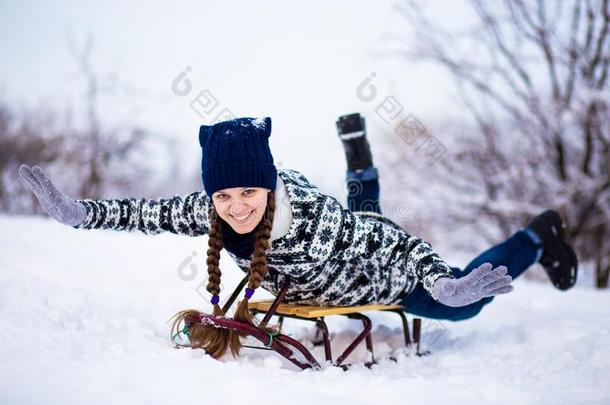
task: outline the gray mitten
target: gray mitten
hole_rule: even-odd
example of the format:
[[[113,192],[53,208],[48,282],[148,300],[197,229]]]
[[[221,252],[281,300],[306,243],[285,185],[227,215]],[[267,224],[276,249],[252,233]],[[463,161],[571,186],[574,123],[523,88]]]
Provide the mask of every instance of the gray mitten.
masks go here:
[[[19,174],[33,191],[40,203],[49,215],[61,223],[68,225],[75,226],[81,224],[85,219],[87,214],[85,206],[81,203],[67,197],[53,185],[49,178],[40,167],[36,166],[32,169],[28,166],[24,164],[19,167]]]
[[[485,297],[508,293],[514,289],[510,284],[513,277],[506,275],[508,269],[504,266],[499,266],[492,271],[492,263],[485,263],[480,266],[463,277],[455,279],[444,277],[438,278],[434,284],[433,288],[434,294],[439,302],[447,306],[456,307],[464,306],[478,301]]]

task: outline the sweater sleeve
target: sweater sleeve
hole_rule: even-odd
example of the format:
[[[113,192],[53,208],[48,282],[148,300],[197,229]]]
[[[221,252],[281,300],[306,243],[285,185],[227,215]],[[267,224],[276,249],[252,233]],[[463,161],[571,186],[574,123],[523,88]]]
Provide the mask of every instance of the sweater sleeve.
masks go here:
[[[85,199],[76,201],[82,203],[86,207],[87,213],[86,219],[79,225],[73,227],[77,229],[110,229],[119,231],[124,230],[129,231],[138,230],[146,234],[158,234],[162,232],[169,232],[182,235],[195,236],[207,234],[210,226],[210,211],[212,207],[211,199],[204,192],[196,192],[183,196],[176,195],[172,198],[153,200],[131,198],[102,200]]]
[[[337,259],[346,261],[358,258],[370,259],[379,263],[381,267],[387,266],[391,260],[402,254],[407,272],[421,282],[423,286],[433,299],[437,300],[433,293],[434,282],[441,277],[455,278],[449,265],[435,252],[430,244],[422,239],[376,221],[368,221],[346,209],[333,197],[327,196],[326,200],[317,213],[322,220],[314,235],[311,249],[313,254],[318,256],[322,259]]]
[[[455,278],[450,267],[437,253],[428,242],[416,236],[409,235],[407,242],[407,271],[412,271],[417,277],[422,284],[424,288],[435,301],[439,301],[434,293],[433,286],[437,279],[442,277]]]

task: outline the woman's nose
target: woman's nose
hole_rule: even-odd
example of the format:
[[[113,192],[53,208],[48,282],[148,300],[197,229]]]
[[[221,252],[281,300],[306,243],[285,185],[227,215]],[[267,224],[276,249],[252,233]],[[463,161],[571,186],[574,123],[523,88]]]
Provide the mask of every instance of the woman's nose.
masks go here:
[[[239,214],[243,212],[245,210],[246,206],[243,202],[239,201],[234,201],[229,208],[229,212],[232,214]]]

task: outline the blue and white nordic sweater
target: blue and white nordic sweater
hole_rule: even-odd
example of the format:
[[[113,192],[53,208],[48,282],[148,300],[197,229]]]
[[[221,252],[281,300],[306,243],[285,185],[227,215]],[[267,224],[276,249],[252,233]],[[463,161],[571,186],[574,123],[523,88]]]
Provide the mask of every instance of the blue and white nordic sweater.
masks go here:
[[[270,248],[267,253],[269,272],[261,286],[274,294],[279,293],[286,275],[291,276],[291,285],[285,297],[285,302],[324,305],[361,305],[369,303],[394,304],[415,288],[418,281],[434,297],[432,287],[438,277],[454,277],[450,268],[438,255],[427,242],[418,237],[410,235],[392,222],[377,214],[353,213],[343,208],[335,198],[322,193],[301,174],[295,170],[279,169],[276,192],[276,210]],[[144,199],[78,200],[86,206],[88,215],[84,222],[74,228],[92,229],[139,230],[147,234],[157,234],[164,231],[191,236],[206,235],[209,231],[212,202],[205,192],[199,190],[184,197],[176,196],[170,199],[148,200]],[[250,260],[227,252],[244,272],[249,270]],[[283,195],[283,201],[277,201]]]

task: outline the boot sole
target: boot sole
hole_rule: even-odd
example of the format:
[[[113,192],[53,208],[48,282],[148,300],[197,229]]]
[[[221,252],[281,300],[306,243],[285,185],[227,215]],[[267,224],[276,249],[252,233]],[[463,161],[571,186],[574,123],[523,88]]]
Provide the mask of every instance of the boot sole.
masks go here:
[[[558,213],[552,210],[546,210],[541,216],[543,220],[551,231],[554,237],[548,243],[552,245],[552,250],[558,252],[557,257],[550,263],[545,264],[541,263],[554,286],[558,289],[563,291],[572,287],[575,283],[577,278],[578,262],[576,254],[570,245],[566,243],[564,239],[565,233],[565,227]],[[567,262],[568,268],[564,268]],[[556,274],[558,270],[562,271],[558,274]]]

